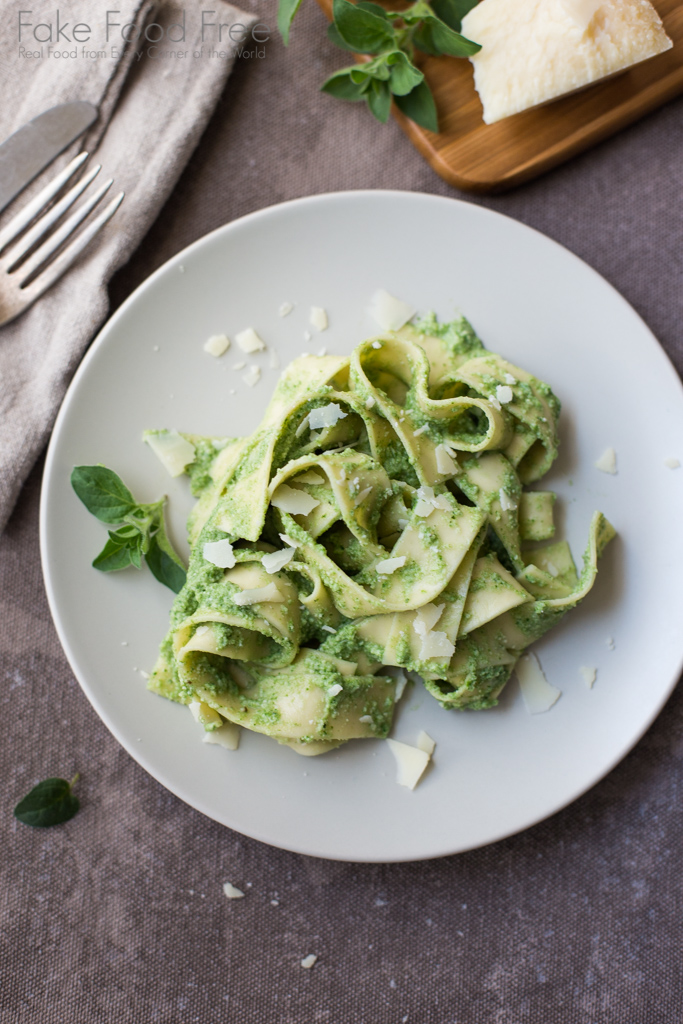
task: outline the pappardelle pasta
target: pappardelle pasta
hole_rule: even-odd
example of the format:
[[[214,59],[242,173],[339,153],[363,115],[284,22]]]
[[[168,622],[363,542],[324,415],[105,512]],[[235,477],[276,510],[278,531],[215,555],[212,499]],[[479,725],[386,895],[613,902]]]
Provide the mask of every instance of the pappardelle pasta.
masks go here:
[[[160,695],[193,707],[206,729],[230,722],[270,736],[304,754],[320,754],[354,738],[386,737],[391,725],[397,682],[389,666],[418,673],[430,694],[446,708],[486,709],[495,705],[521,653],[589,593],[596,575],[598,558],[615,531],[599,511],[593,515],[581,573],[577,573],[567,542],[554,540],[553,492],[527,489],[545,474],[557,455],[559,403],[548,385],[485,348],[466,319],[442,325],[432,315],[414,325],[364,341],[347,357],[329,355],[297,358],[284,370],[259,428],[249,437],[225,440],[183,435],[195,451],[187,470],[198,500],[188,523],[192,551],[186,583],[172,607],[171,627],[148,685]]]

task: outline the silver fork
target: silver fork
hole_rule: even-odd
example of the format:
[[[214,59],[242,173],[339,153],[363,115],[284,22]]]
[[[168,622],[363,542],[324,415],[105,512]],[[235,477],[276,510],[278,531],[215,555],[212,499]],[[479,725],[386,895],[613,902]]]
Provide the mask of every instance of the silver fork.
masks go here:
[[[98,164],[77,180],[61,198],[55,199],[78,173],[89,156],[84,151],[72,161],[0,231],[0,327],[14,319],[30,306],[61,277],[114,214],[124,198],[124,192],[119,193],[73,240],[69,240],[101,201],[113,183],[113,178],[104,182],[92,196],[60,223],[62,219],[99,173],[102,167]]]

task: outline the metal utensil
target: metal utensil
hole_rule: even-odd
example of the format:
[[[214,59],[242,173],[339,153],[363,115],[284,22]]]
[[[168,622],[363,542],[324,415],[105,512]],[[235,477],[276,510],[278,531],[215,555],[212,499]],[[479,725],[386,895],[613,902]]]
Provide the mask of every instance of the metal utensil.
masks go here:
[[[56,106],[39,115],[21,128],[0,145],[0,212],[60,153],[95,121],[98,115],[97,109],[89,102],[77,101]]]
[[[61,192],[78,173],[87,159],[88,153],[81,153],[23,208],[0,232],[0,326],[11,321],[31,305],[63,275],[89,243],[114,214],[125,196],[122,191],[78,234],[70,241],[80,226],[100,202],[114,182],[110,178],[88,199],[65,219],[65,215],[102,169],[98,164],[77,180],[67,192],[59,198]]]

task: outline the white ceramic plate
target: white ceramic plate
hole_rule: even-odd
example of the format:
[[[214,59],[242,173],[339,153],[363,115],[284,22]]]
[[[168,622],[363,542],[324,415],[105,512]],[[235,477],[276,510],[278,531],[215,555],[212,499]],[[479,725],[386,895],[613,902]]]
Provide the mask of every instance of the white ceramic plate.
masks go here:
[[[172,259],[135,292],[103,329],[73,380],[54,432],[45,470],[41,529],[44,571],[51,608],[62,643],[82,688],[111,732],[141,765],[181,799],[230,828],[282,848],[329,858],[359,861],[405,861],[463,851],[507,836],[552,814],[589,788],[623,757],[653,720],[675,684],[681,663],[681,576],[683,533],[676,525],[683,493],[683,471],[666,468],[665,458],[683,455],[683,405],[680,382],[661,348],[635,312],[601,277],[568,251],[528,227],[474,205],[420,194],[375,191],[317,196],[263,210],[217,230]],[[585,603],[536,646],[548,678],[563,694],[549,714],[528,716],[514,680],[496,710],[447,713],[421,689],[407,691],[392,735],[413,744],[423,727],[438,741],[433,766],[414,793],[397,786],[392,753],[382,741],[359,741],[319,758],[304,759],[266,737],[245,732],[237,753],[206,745],[187,711],[146,691],[139,669],[151,670],[173,596],[144,570],[100,575],[89,564],[106,539],[105,527],[88,514],[72,492],[68,478],[73,465],[101,462],[117,471],[140,501],[169,493],[172,534],[182,549],[185,517],[191,506],[186,477],[171,481],[140,437],[145,428],[166,426],[207,435],[241,434],[255,429],[278,376],[265,353],[251,358],[263,371],[259,385],[249,389],[232,366],[244,357],[234,349],[217,361],[201,349],[208,335],[255,327],[284,365],[303,350],[345,353],[375,329],[365,311],[377,286],[445,319],[462,310],[488,346],[549,382],[563,402],[561,457],[543,484],[558,491],[559,526],[580,562],[592,511],[601,508],[620,533],[603,558],[597,584]],[[617,449],[619,474],[607,477],[593,466],[607,445]],[[329,310],[330,329],[320,335],[307,322],[312,303]],[[590,691],[579,674],[581,664],[598,668],[597,683]],[[288,318],[277,315],[284,300],[297,304]]]

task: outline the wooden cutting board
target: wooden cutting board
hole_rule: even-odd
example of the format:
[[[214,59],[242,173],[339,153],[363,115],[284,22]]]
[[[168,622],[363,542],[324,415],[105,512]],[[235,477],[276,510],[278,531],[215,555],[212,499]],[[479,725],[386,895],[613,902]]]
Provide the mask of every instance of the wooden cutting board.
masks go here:
[[[652,0],[674,45],[672,49],[609,80],[544,106],[521,113],[491,125],[484,125],[481,105],[474,87],[472,66],[468,60],[425,56],[420,65],[435,96],[441,130],[437,135],[414,124],[394,107],[393,113],[400,126],[419,151],[442,178],[459,189],[477,192],[501,192],[531,179],[598,143],[683,93],[683,0]],[[317,0],[325,13],[331,20],[332,0]]]

